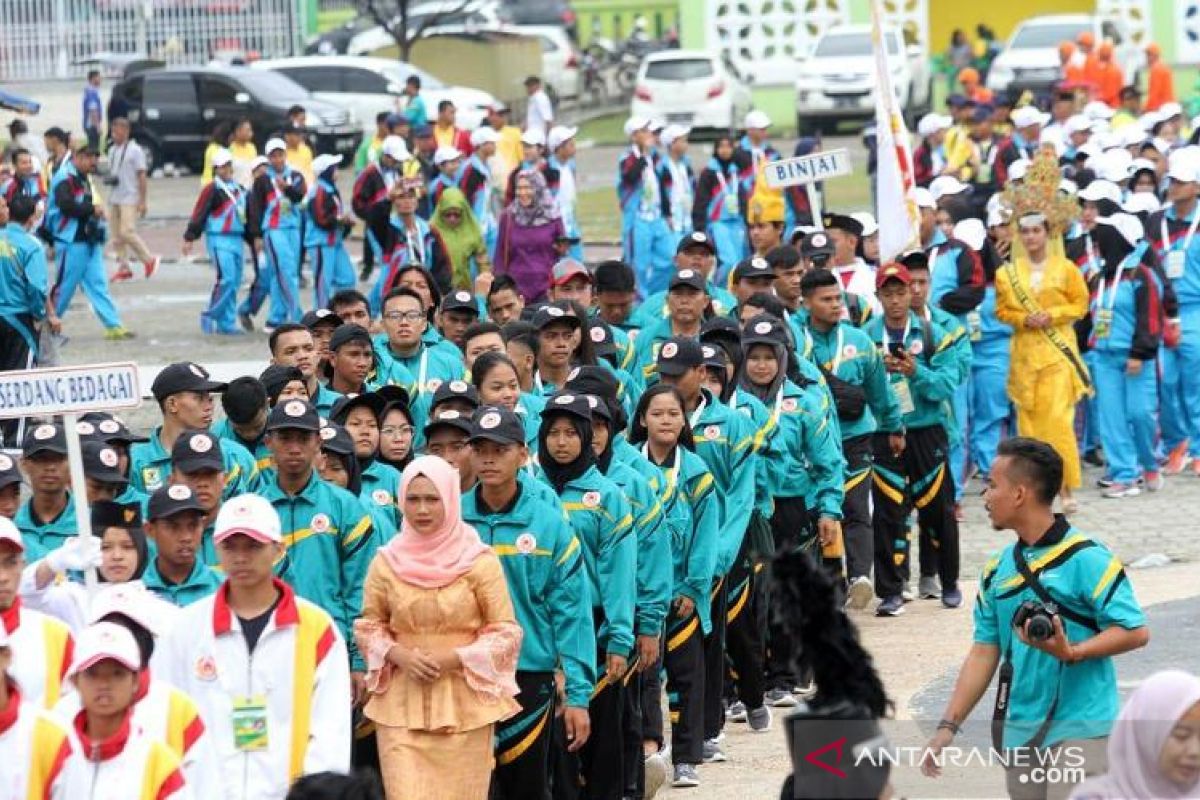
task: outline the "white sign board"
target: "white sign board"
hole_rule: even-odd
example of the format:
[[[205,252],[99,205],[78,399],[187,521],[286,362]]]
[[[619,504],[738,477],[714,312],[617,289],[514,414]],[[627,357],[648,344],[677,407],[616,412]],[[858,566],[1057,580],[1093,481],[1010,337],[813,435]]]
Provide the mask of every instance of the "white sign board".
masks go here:
[[[136,408],[141,402],[137,365],[132,363],[115,363],[31,370],[0,372],[0,418],[70,414]]]
[[[764,167],[767,185],[774,189],[817,183],[832,178],[852,174],[852,168],[849,154],[847,149],[836,149],[794,158],[768,162]]]

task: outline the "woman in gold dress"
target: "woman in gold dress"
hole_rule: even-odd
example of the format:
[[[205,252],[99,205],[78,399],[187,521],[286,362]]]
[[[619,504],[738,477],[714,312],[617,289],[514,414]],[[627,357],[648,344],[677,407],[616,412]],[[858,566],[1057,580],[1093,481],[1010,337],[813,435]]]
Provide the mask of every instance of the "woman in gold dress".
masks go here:
[[[461,518],[458,472],[436,457],[419,457],[404,470],[399,493],[403,518],[400,534],[379,551],[370,566],[364,585],[362,617],[355,622],[355,636],[368,660],[369,699],[364,714],[376,724],[380,760],[387,800],[466,800],[486,798],[493,766],[493,724],[519,711],[515,675],[521,637],[498,557]]]

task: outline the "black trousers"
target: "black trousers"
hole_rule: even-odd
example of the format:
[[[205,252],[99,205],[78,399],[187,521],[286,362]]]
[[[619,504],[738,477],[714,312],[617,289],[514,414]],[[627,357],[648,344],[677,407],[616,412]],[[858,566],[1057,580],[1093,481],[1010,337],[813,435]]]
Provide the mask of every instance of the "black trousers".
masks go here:
[[[720,735],[725,719],[723,700],[727,637],[727,619],[728,585],[726,576],[714,578],[710,599],[711,630],[703,639],[704,655],[704,739],[715,739]]]
[[[672,758],[673,763],[701,764],[704,727],[704,673],[705,667],[703,637],[699,615],[694,610],[687,618],[681,618],[673,614],[668,617],[664,661],[667,677],[668,708],[670,713]],[[646,697],[643,693],[643,714],[646,710]],[[654,705],[658,704],[658,695],[654,694]]]
[[[643,682],[647,673],[638,672],[632,659],[630,669],[624,679],[625,686],[622,695],[624,710],[622,717],[624,734],[623,741],[624,746],[623,765],[625,796],[631,798],[642,798],[644,794],[644,751],[643,747],[644,735],[641,699]],[[658,669],[658,664],[651,666],[651,673]]]
[[[798,549],[811,549],[816,547],[812,518],[802,497],[781,498],[775,498],[775,507],[771,522],[777,552],[786,552]],[[782,689],[789,692],[800,683],[794,663],[798,650],[798,644],[787,635],[779,622],[768,615],[767,626],[766,675],[766,688],[771,689]],[[770,596],[770,578],[764,582],[768,591],[768,607],[774,607],[779,601]],[[814,557],[819,557],[819,553],[814,553]],[[755,708],[747,703],[748,708]]]
[[[759,591],[766,568],[765,562],[751,559],[745,552],[746,544],[744,539],[742,551],[736,559],[726,580],[729,587],[726,616],[726,645],[731,681],[737,698],[749,709],[757,708],[763,704],[764,682],[764,656],[766,621],[766,603]]]
[[[549,760],[555,720],[555,682],[553,672],[533,672],[517,671],[516,678],[520,691],[516,698],[522,709],[517,715],[496,725],[496,765],[493,774],[490,796],[491,800],[550,800],[550,767]]]
[[[908,522],[912,509],[916,509],[922,534],[929,541],[928,572],[923,569],[922,574],[939,574],[944,589],[956,588],[959,569],[959,532],[954,510],[954,490],[948,462],[948,440],[945,430],[939,425],[907,430],[905,450],[899,458],[892,455],[886,435],[876,434],[875,468],[873,482],[876,585],[876,593],[881,597],[900,595],[909,573],[910,541]]]
[[[21,332],[2,317],[0,317],[0,372],[29,369],[33,367],[35,354],[30,348]],[[22,420],[15,418],[0,420],[0,446],[20,448],[19,436]],[[35,329],[32,316],[23,314],[16,317],[30,333]]]
[[[847,463],[845,475],[842,528],[846,554],[848,580],[870,575],[874,558],[874,538],[870,505],[871,495],[872,435],[862,435],[843,440],[843,453]]]

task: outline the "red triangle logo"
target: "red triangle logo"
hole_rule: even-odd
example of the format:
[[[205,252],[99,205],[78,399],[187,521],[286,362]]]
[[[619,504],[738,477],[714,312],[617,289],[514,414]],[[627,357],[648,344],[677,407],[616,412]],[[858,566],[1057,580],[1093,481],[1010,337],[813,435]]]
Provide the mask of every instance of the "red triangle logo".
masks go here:
[[[833,764],[840,764],[843,752],[843,748],[846,742],[846,737],[842,737],[816,750],[812,751],[804,756],[805,761],[840,778],[847,778],[846,773],[841,769],[820,759],[822,755],[830,751],[836,752],[836,759]]]

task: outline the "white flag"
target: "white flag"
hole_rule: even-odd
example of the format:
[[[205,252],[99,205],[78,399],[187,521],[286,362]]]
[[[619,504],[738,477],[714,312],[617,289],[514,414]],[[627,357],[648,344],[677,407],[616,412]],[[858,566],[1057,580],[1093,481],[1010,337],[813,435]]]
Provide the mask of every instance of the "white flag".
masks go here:
[[[909,134],[891,84],[886,45],[883,35],[883,13],[881,0],[872,0],[872,39],[876,68],[876,145],[877,151],[876,198],[881,264],[893,260],[905,250],[919,246],[919,210],[913,198],[915,184]]]

